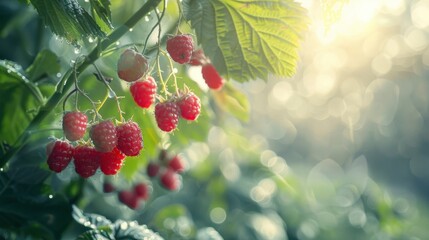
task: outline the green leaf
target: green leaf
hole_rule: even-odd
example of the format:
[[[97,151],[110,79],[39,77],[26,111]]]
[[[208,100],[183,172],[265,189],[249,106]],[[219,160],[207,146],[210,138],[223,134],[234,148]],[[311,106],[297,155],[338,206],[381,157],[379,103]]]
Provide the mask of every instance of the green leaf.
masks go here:
[[[53,75],[59,72],[61,67],[60,65],[58,56],[56,56],[56,54],[51,51],[47,49],[46,49],[39,52],[34,61],[26,70],[27,75],[30,81],[35,82],[49,75]]]
[[[92,14],[96,22],[101,28],[104,32],[108,33],[113,27],[111,23],[111,21],[110,0],[90,0]]]
[[[183,2],[185,16],[195,30],[199,42],[219,72],[229,78],[242,82],[258,78],[267,79],[269,74],[284,76],[291,76],[295,73],[298,57],[299,42],[303,32],[307,27],[307,18],[306,13],[300,5],[291,0],[253,0],[249,1],[235,0],[187,0]]]
[[[73,204],[72,209],[73,209],[72,216],[75,220],[75,221],[84,226],[93,229],[111,229],[112,225],[112,222],[102,215],[94,214],[82,213],[84,212],[74,205]]]
[[[214,91],[213,93],[214,99],[217,104],[222,110],[231,114],[238,119],[246,123],[249,119],[250,105],[247,96],[231,85],[231,84],[227,83],[220,91]]]
[[[121,220],[117,220],[114,225],[114,239],[120,239],[139,240],[143,239],[162,240],[163,238],[161,237],[156,233],[151,230],[145,225],[139,225],[136,221],[128,222]]]
[[[13,144],[18,137],[22,134],[24,130],[32,119],[35,113],[44,102],[44,98],[38,88],[23,75],[21,66],[9,61],[0,61],[0,94],[1,98],[0,105],[0,125],[5,127],[0,128],[0,142],[6,141],[9,144]]]
[[[82,8],[76,0],[31,0],[31,2],[38,12],[44,21],[46,25],[48,25],[54,33],[72,43],[78,45],[82,40],[82,38],[95,37],[104,37],[105,34],[96,23],[92,17]]]

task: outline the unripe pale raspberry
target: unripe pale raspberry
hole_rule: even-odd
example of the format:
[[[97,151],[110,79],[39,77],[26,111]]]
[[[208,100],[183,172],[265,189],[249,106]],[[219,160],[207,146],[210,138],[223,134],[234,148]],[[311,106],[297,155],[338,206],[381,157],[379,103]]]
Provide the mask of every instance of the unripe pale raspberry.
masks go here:
[[[148,186],[144,183],[140,183],[134,186],[134,194],[139,198],[144,199],[142,200],[147,200],[149,197],[149,190]]]
[[[161,176],[160,180],[163,187],[167,189],[172,191],[177,190],[180,186],[180,181],[179,176],[176,172],[171,169],[167,169]]]
[[[139,199],[133,191],[123,190],[118,193],[118,200],[127,206],[132,209],[137,209],[139,206]]]
[[[137,105],[143,108],[148,108],[155,102],[156,92],[157,86],[154,78],[150,76],[148,76],[146,80],[142,81],[138,81],[133,83],[130,88],[131,96],[132,94],[133,98]]]
[[[117,139],[116,128],[112,122],[108,120],[107,120],[94,125],[93,125],[90,131],[90,136],[97,151],[104,152],[111,152],[117,145]]]
[[[178,172],[182,172],[184,170],[184,166],[182,161],[180,157],[177,155],[175,155],[168,163],[168,168],[169,168],[174,171],[180,173]]]
[[[88,118],[87,117],[84,113],[76,111],[72,112],[69,112],[64,115],[62,125],[65,136],[69,141],[76,141],[80,139],[84,136],[86,131],[87,123]]]
[[[169,54],[174,61],[181,64],[187,63],[190,61],[192,54],[194,46],[193,45],[193,40],[191,35],[185,35],[187,34],[183,35],[177,35],[167,40],[166,47]]]
[[[117,67],[118,73],[119,78],[130,83],[139,79],[147,73],[149,68],[147,59],[141,54],[137,52],[132,49],[126,49],[121,55],[118,61]]]

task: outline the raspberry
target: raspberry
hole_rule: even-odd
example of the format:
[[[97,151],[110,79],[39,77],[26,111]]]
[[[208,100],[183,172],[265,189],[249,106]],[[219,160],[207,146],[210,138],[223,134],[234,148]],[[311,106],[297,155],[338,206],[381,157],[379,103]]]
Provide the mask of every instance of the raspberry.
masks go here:
[[[191,56],[191,60],[190,58],[189,64],[193,66],[199,66],[203,65],[203,63],[207,62],[207,60],[202,49],[198,49],[194,51],[193,52]]]
[[[151,162],[147,165],[147,175],[152,178],[153,177],[154,177],[158,174],[160,167],[158,164]]]
[[[173,190],[171,191],[178,189],[180,185],[180,180],[177,173],[171,169],[167,169],[162,175],[160,179],[161,181],[162,186],[169,190]]]
[[[191,35],[177,35],[173,37],[168,39],[166,44],[166,48],[172,59],[176,62],[182,64],[187,63],[190,61],[193,50],[193,40]]]
[[[114,125],[111,121],[107,120],[99,123],[95,125],[93,125],[90,131],[90,136],[92,140],[96,150],[102,152],[110,152],[116,147],[117,143],[117,138],[116,129]]]
[[[212,64],[207,64],[202,67],[202,75],[205,81],[209,88],[216,90],[220,89],[223,85],[224,83],[222,78],[219,74],[215,68]]]
[[[100,170],[106,175],[115,175],[119,170],[122,166],[123,160],[125,159],[125,155],[119,150],[115,147],[112,152],[109,152],[105,153],[99,152]]]
[[[127,206],[132,209],[137,209],[139,205],[139,200],[135,193],[132,191],[123,190],[118,193],[118,200]]]
[[[76,141],[80,139],[84,136],[86,131],[88,117],[85,114],[81,112],[76,111],[74,112],[70,112],[66,113],[63,117],[63,121],[62,125],[65,136],[68,140],[72,141]]]
[[[73,156],[73,146],[68,143],[63,141],[57,140],[57,141],[49,143],[47,146],[47,152],[48,158],[47,163],[50,169],[53,171],[58,173],[62,171],[67,167],[71,160]]]
[[[148,76],[146,80],[142,81],[138,81],[133,83],[130,88],[131,96],[132,94],[133,98],[137,105],[143,108],[148,108],[155,102],[156,90],[157,86],[155,81],[153,77],[149,76]]]
[[[162,103],[158,103],[155,107],[155,116],[158,127],[163,131],[168,132],[170,132],[176,128],[178,124],[179,112],[179,108],[175,102],[164,102]]]
[[[149,197],[149,190],[148,186],[144,183],[140,183],[134,186],[134,194],[139,198],[144,199],[142,200],[147,200]]]
[[[184,169],[183,163],[181,159],[178,155],[175,155],[168,163],[168,168],[176,172],[182,172]]]
[[[81,177],[86,178],[90,177],[90,176],[94,175],[99,166],[99,153],[92,147],[81,145],[80,145],[75,148],[73,156],[74,158],[75,170]]]
[[[106,183],[103,183],[103,192],[106,193],[110,193],[115,191],[115,187],[112,183],[108,182],[104,182]]]
[[[140,128],[137,123],[131,121],[116,127],[117,136],[118,140],[117,148],[123,153],[128,156],[137,156],[140,152],[140,151],[143,147],[143,143],[142,134]]]
[[[199,116],[201,107],[200,100],[194,93],[190,92],[180,98],[179,102],[178,100],[178,105],[180,109],[181,115],[184,119],[193,121],[194,120]]]
[[[147,73],[149,68],[147,59],[141,54],[131,49],[126,49],[121,55],[119,59],[117,64],[118,74],[119,78],[128,82],[132,82],[137,80],[143,76]]]

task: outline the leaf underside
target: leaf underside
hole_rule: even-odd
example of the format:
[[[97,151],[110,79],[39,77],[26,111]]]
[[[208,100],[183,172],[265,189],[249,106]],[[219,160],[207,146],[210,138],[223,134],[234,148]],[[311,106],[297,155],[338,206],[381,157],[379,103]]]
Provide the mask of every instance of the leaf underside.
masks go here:
[[[303,32],[307,29],[308,20],[304,9],[298,4],[290,0],[187,0],[183,2],[185,16],[195,30],[198,41],[217,69],[224,77],[242,82],[258,78],[266,80],[270,74],[291,77],[295,72],[298,59],[298,51]]]

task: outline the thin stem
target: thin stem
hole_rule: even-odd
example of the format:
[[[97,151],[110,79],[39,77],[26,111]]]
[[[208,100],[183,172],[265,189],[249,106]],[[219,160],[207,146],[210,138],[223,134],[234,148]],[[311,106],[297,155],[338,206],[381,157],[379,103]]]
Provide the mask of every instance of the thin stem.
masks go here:
[[[168,56],[163,50],[162,52],[163,54],[168,60],[169,61],[170,73],[169,77],[168,77],[166,82],[168,82],[168,81],[171,76],[173,76],[174,84],[177,96],[178,94],[179,96],[179,90],[177,80],[176,73],[175,75],[173,63],[171,58],[169,57]]]
[[[104,76],[99,69],[95,63],[93,63],[93,65],[96,70],[102,81],[105,85],[107,88],[109,92],[108,94],[112,94],[116,102],[118,111],[119,113],[121,123],[122,121],[123,123],[123,118],[124,120],[122,113],[123,113],[120,106],[119,99],[119,98],[109,84],[106,80]]]
[[[73,81],[69,70],[60,83],[63,83],[44,105],[30,123],[24,132],[0,161],[0,167],[2,167],[25,145],[23,144],[28,138],[28,132],[38,127],[43,120],[53,111],[58,104],[66,96],[66,92],[73,86]],[[95,47],[77,68],[77,72],[82,72],[90,65],[97,60],[103,51],[118,40],[143,17],[161,2],[161,0],[148,0],[141,8],[126,21],[124,25],[116,29]]]
[[[178,0],[176,1],[179,9],[179,17],[177,23],[176,36],[179,33],[180,29],[179,30],[181,22],[183,15],[183,10],[181,5],[180,0]]]

